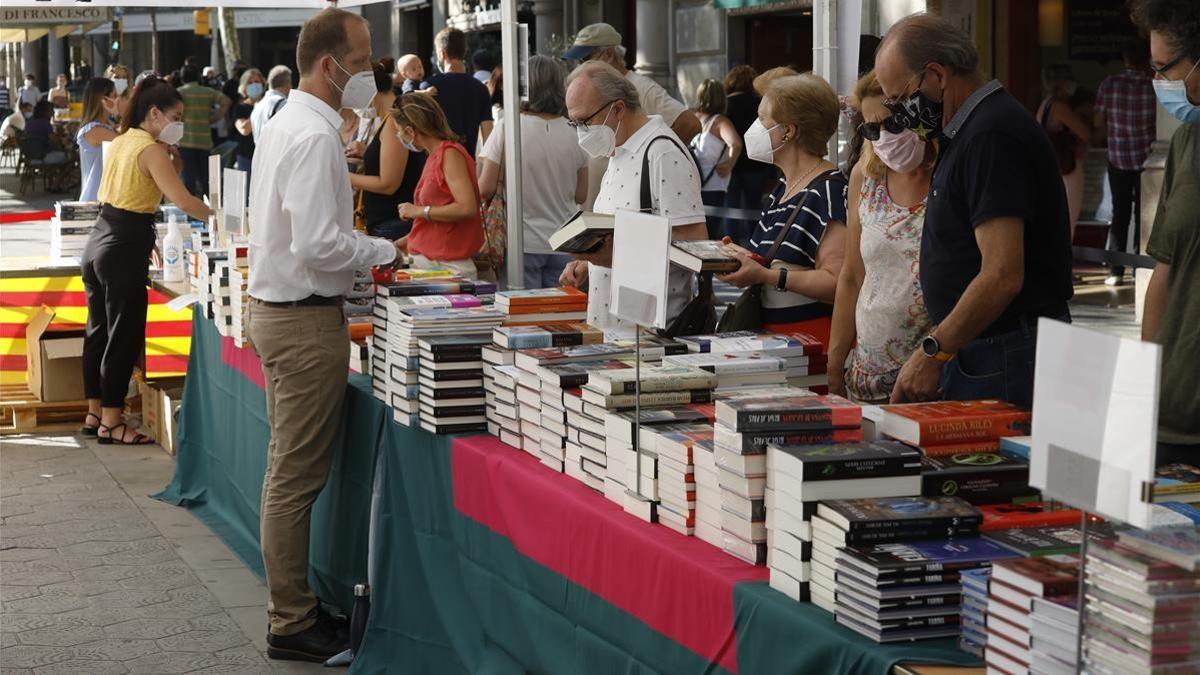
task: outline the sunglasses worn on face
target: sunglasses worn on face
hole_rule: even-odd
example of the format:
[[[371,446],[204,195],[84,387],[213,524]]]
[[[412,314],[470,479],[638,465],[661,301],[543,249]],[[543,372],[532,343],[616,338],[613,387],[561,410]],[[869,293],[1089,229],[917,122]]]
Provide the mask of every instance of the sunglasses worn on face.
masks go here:
[[[594,112],[581,120],[568,120],[568,125],[574,129],[581,129],[586,132],[588,130],[590,121],[606,108],[616,102],[616,98],[602,105]]]
[[[893,116],[889,116],[888,118],[880,122],[863,122],[858,128],[861,135],[865,138],[872,141],[878,141],[881,134],[881,130],[885,130],[893,134],[899,134],[907,128]]]

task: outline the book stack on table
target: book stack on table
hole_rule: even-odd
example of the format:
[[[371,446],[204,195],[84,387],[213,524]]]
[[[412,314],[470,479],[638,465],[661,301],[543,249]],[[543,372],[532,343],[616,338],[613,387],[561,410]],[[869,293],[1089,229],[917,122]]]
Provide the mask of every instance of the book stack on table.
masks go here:
[[[960,454],[983,453],[997,453],[1000,449],[1000,439],[1004,437],[1029,435],[1031,422],[1031,412],[1007,402],[994,400],[975,400],[971,401],[941,401],[881,406],[883,414],[879,428],[880,433],[920,448],[926,457],[942,457]]]
[[[51,220],[50,255],[51,259],[74,258],[81,258],[94,224],[100,213],[100,202],[59,201],[55,203],[55,215]]]
[[[420,404],[435,397],[427,391],[471,388],[478,390],[478,398],[483,399],[482,364],[478,355],[473,356],[478,364],[474,368],[434,365],[431,358],[421,359],[420,340],[435,337],[470,337],[490,342],[491,329],[502,320],[502,315],[489,307],[449,307],[434,305],[392,303],[388,324],[390,382],[388,394],[398,422],[412,421],[419,411],[418,398],[412,395],[412,385],[420,385]],[[421,426],[446,427],[434,433],[454,433],[465,429],[455,429],[456,425],[431,423],[429,414],[420,414]],[[471,429],[485,429],[486,424],[482,420]]]
[[[960,649],[983,660],[987,642],[986,619],[988,596],[988,585],[992,569],[988,566],[960,571],[961,589],[961,611],[960,622],[961,628],[958,643]]]
[[[657,504],[656,509],[659,523],[686,536],[695,534],[697,501],[693,452],[695,443],[711,442],[713,432],[711,423],[705,422],[670,424],[642,429],[642,445],[655,457],[656,475],[652,478],[643,477],[643,484],[649,479]]]
[[[509,325],[532,324],[551,322],[577,322],[587,320],[587,294],[573,287],[501,291],[495,294],[495,306],[505,314],[505,323]]]
[[[517,379],[519,371],[514,365],[489,360],[496,353],[489,347],[485,347],[482,351],[486,413],[489,433],[499,439],[504,443],[518,449],[522,448],[521,423],[518,410],[517,393]]]
[[[1031,614],[1031,663],[1030,672],[1036,675],[1074,675],[1078,659],[1078,623],[1077,590],[1070,593],[1047,598],[1037,597],[1033,599]]]
[[[1194,526],[1163,528],[1150,531],[1128,530],[1118,533],[1118,541],[1089,546],[1085,582],[1086,601],[1083,660],[1088,672],[1109,675],[1132,673],[1192,673],[1200,671],[1200,580],[1200,532]]]
[[[798,387],[818,386],[826,383],[827,361],[826,346],[813,336],[803,333],[779,334],[748,331],[733,332],[679,338],[679,342],[687,343],[691,356],[678,358],[675,362],[704,368],[719,375],[718,390],[723,392],[743,387],[783,384]],[[780,359],[784,362],[773,368],[763,363],[771,358]],[[781,372],[784,381],[777,380]]]
[[[840,397],[816,396],[807,390],[795,389],[790,394],[776,390],[751,391],[742,396],[723,397],[718,400],[714,438],[717,449],[718,480],[721,488],[723,547],[726,551],[752,564],[761,565],[766,563],[768,537],[766,522],[768,488],[773,486],[781,508],[794,518],[776,523],[779,528],[787,527],[795,537],[805,533],[794,531],[810,518],[814,506],[805,507],[798,498],[800,491],[788,492],[789,485],[772,486],[771,460],[769,448],[804,447],[775,445],[780,438],[798,439],[816,443],[844,432],[848,435],[860,434],[861,408]],[[748,532],[755,534],[750,539],[742,538]]]
[[[604,418],[604,434],[606,438],[604,494],[608,499],[621,506],[627,512],[647,522],[658,522],[658,459],[656,453],[658,437],[655,432],[659,427],[673,431],[682,429],[679,425],[696,424],[711,424],[714,413],[712,404],[691,404],[691,405],[640,409],[640,419],[635,410],[625,410],[607,413]]]
[[[955,539],[932,539],[846,546],[837,555],[837,586],[834,605],[834,618],[840,624],[877,642],[896,642],[958,636],[962,610],[962,588],[960,577],[964,571],[985,567],[1014,555],[978,536]],[[814,600],[820,604],[826,602],[814,596]]]
[[[473,334],[468,330],[464,334],[428,337],[420,339],[419,401],[420,421],[422,429],[439,434],[486,430],[486,403],[483,376],[482,347],[491,343],[491,330],[479,331]]]
[[[370,344],[371,337],[369,336],[363,339],[351,339],[349,345],[349,366],[351,372],[367,375],[371,375],[371,369],[370,354],[372,350]]]
[[[212,281],[217,271],[217,263],[228,260],[228,251],[224,249],[205,247],[192,252],[193,262],[189,276],[189,280],[193,291],[199,296],[199,302],[203,315],[207,318],[215,318],[214,311],[214,289]]]
[[[1020,558],[995,562],[989,588],[985,661],[990,668],[1006,673],[1028,673],[1033,662],[1032,653],[1033,604],[1036,597],[1044,599],[1060,596],[1072,596],[1077,592],[1079,560],[1074,555],[1036,558]]]
[[[210,290],[212,298],[212,317],[219,334],[225,337],[233,337],[233,311],[231,281],[231,264],[229,259],[217,260],[211,277]]]

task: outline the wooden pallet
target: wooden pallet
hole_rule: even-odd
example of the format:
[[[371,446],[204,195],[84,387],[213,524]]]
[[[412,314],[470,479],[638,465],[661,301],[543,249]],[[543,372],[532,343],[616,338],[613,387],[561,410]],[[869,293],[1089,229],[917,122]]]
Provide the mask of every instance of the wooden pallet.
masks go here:
[[[0,385],[0,433],[26,433],[76,430],[81,426],[88,408],[87,401],[43,402],[36,398],[26,384]]]

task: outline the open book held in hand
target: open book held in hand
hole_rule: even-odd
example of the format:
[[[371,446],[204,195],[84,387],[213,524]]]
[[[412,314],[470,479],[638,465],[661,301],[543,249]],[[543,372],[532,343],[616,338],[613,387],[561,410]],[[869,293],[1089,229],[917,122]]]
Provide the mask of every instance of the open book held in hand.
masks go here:
[[[672,263],[696,272],[705,272],[726,273],[736,271],[740,266],[740,261],[733,256],[732,249],[721,241],[713,240],[683,240],[673,241],[669,257]]]
[[[599,249],[605,237],[612,234],[614,227],[614,215],[579,211],[549,237],[549,242],[554,251],[568,253],[590,253]]]

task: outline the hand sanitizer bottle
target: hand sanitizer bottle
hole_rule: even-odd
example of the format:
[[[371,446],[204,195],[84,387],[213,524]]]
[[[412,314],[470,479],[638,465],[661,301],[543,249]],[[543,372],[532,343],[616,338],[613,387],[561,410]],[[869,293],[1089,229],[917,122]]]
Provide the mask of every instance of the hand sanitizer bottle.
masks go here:
[[[162,252],[163,256],[163,281],[169,283],[176,283],[184,281],[183,240],[175,214],[171,213],[168,220],[168,233],[164,239]]]

